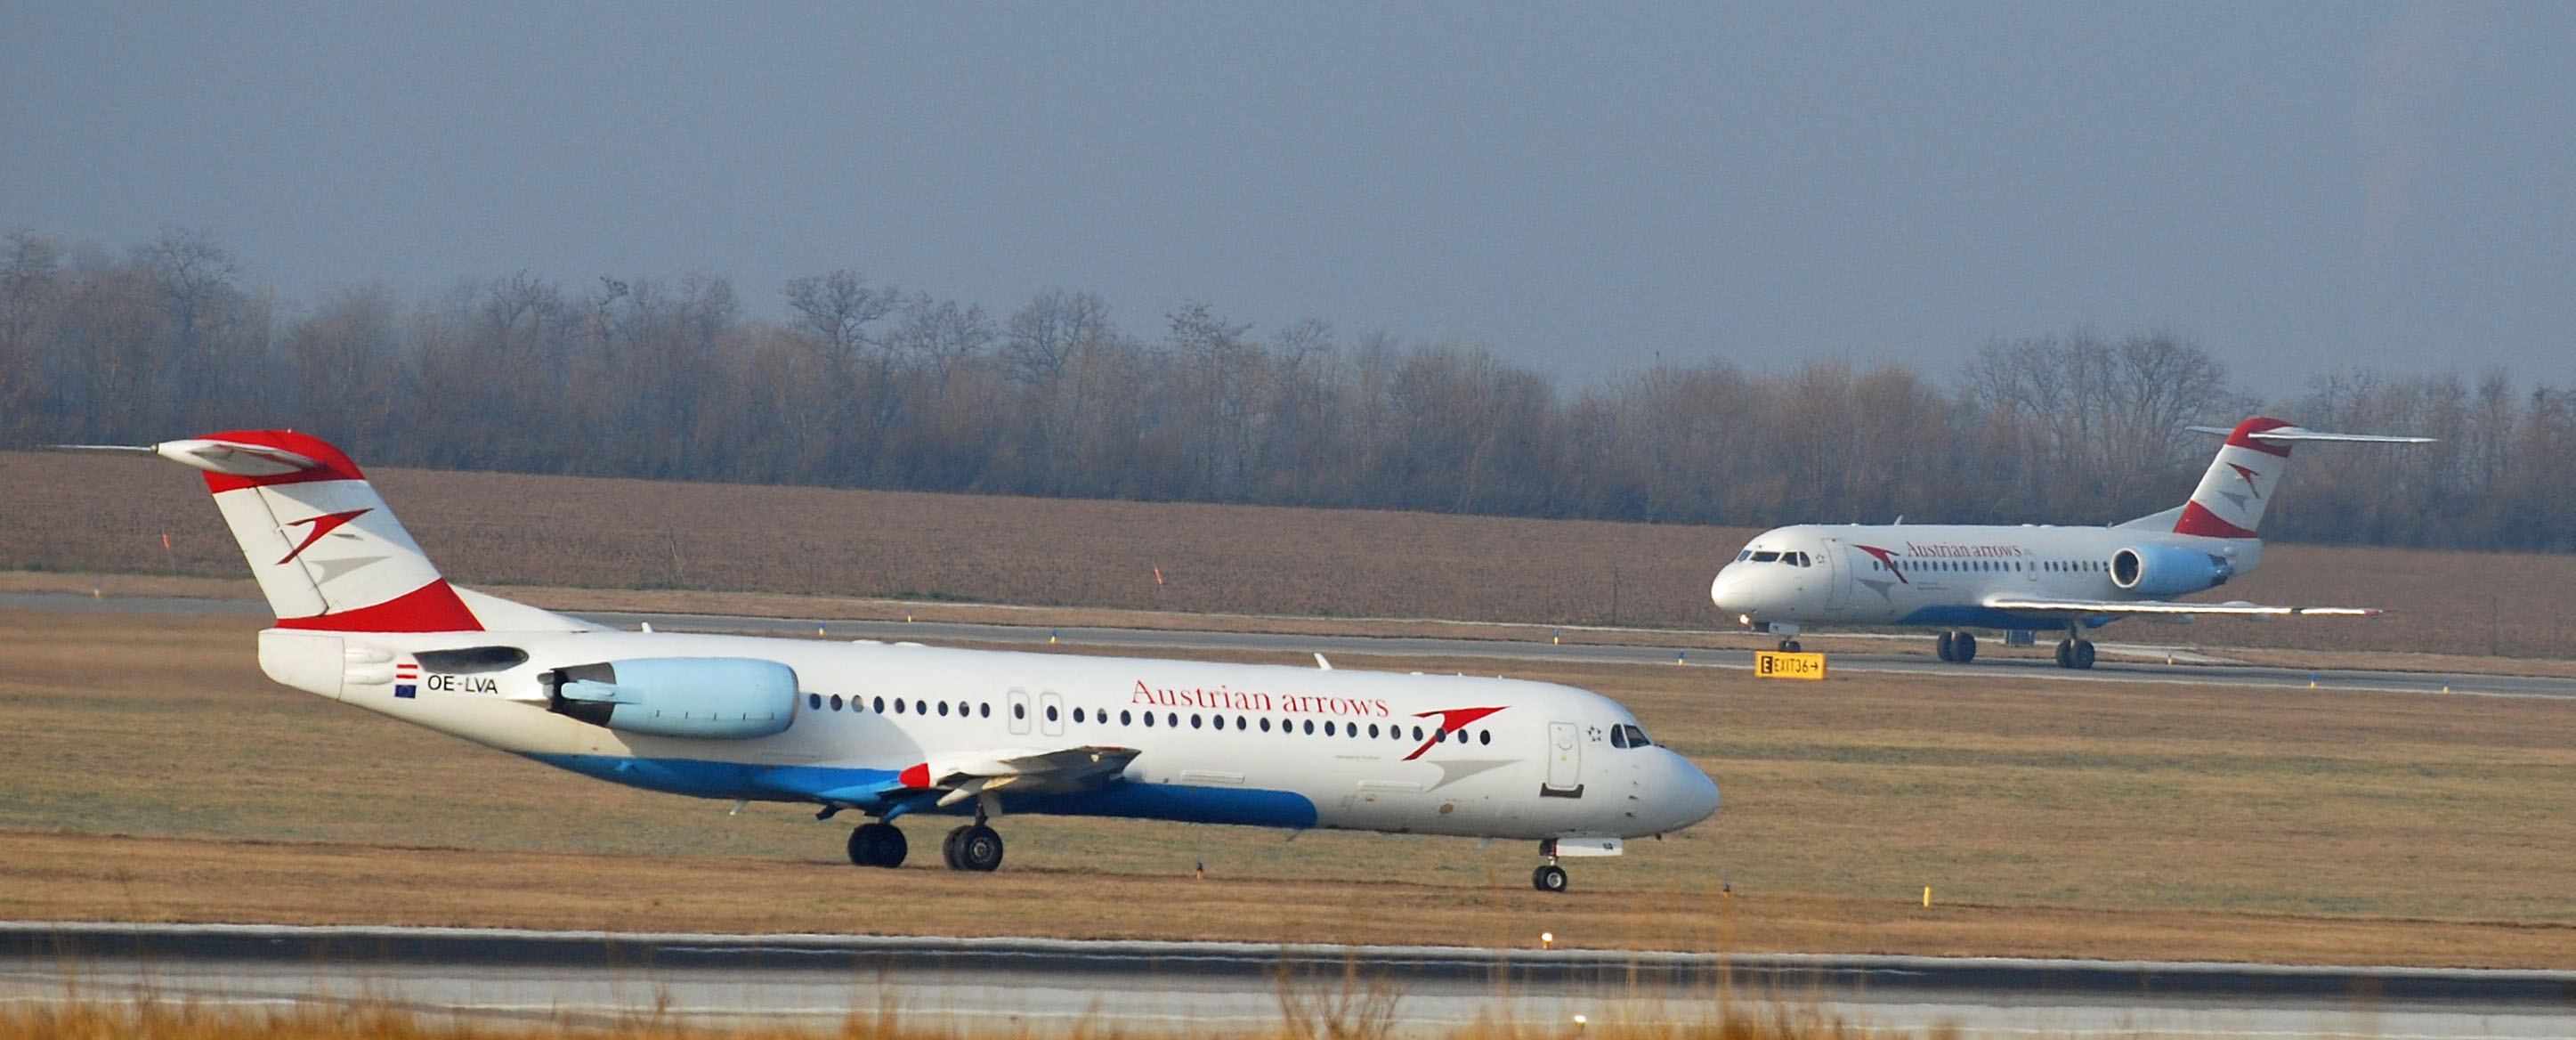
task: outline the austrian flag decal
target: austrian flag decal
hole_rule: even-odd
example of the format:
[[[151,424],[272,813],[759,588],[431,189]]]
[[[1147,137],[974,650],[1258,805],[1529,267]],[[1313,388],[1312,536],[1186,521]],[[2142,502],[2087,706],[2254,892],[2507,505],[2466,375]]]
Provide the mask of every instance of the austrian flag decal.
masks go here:
[[[396,664],[395,675],[394,697],[407,699],[416,698],[419,667],[416,662],[407,661]]]

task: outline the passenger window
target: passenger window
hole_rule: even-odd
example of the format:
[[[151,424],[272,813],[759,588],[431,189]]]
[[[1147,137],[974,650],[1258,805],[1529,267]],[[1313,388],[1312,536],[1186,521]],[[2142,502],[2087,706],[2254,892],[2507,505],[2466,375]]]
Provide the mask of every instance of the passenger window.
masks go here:
[[[1238,716],[1235,723],[1235,729],[1242,730],[1248,728],[1248,723],[1246,718],[1242,716]]]
[[[843,710],[843,700],[841,696],[836,694],[830,698],[831,709],[835,711]],[[819,703],[815,706],[820,707]]]
[[[1143,715],[1143,723],[1146,727],[1150,728],[1155,725],[1155,721],[1151,713],[1149,712]]]
[[[915,712],[918,714],[927,714],[927,709],[926,702],[917,700],[914,703]]]
[[[1120,725],[1132,725],[1132,718],[1130,712],[1122,710],[1119,716]]]
[[[809,710],[821,710],[823,703],[822,695],[818,694],[809,693]],[[835,695],[836,700],[839,695]]]
[[[895,712],[898,714],[905,714],[905,703],[898,699],[894,702]]]
[[[1315,723],[1311,720],[1307,720],[1304,724],[1304,732],[1310,736],[1315,732]]]
[[[1059,716],[1059,710],[1055,705],[1050,705],[1045,708],[1045,720],[1049,722],[1054,722],[1058,720]]]
[[[1171,728],[1176,728],[1179,724],[1179,719],[1176,713],[1167,713],[1166,720],[1167,726]]]
[[[1026,704],[1016,703],[1012,705],[1012,714],[1014,719],[1025,719],[1026,715]],[[901,702],[897,701],[898,710],[900,710]]]
[[[1368,727],[1368,736],[1372,738],[1379,737],[1380,729],[1377,724],[1372,723]]]
[[[1194,713],[1190,718],[1191,725],[1194,729],[1202,727],[1202,717]]]
[[[886,707],[886,703],[883,697],[874,698],[872,709],[876,714],[884,714]]]
[[[1423,729],[1417,725],[1412,728],[1411,734],[1414,741],[1421,741],[1424,737]]]
[[[991,714],[989,702],[978,703],[978,716],[984,718],[989,718]]]
[[[1260,721],[1260,730],[1265,733],[1271,730],[1271,721],[1266,717]]]
[[[1478,740],[1480,744],[1487,745],[1491,745],[1491,736],[1489,730],[1480,730],[1478,733]]]
[[[938,705],[937,712],[941,717],[945,717],[949,714],[950,706],[948,702],[942,702]]]
[[[1072,710],[1072,721],[1078,724],[1085,721],[1085,709],[1077,707]]]

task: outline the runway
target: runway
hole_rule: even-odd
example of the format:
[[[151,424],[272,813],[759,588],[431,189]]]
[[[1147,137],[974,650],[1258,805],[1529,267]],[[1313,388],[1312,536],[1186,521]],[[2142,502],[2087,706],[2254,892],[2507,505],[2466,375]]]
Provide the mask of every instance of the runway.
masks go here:
[[[253,1007],[374,1000],[434,1014],[608,1023],[656,1013],[689,1020],[834,1024],[850,1016],[1060,1032],[1083,1023],[1272,1029],[1289,1012],[1370,1006],[1396,1024],[1425,1032],[1499,1017],[1529,1024],[1710,1021],[1725,1007],[1920,1031],[1951,1023],[1975,1035],[2322,1035],[2538,1037],[2576,1035],[2576,972],[2502,971],[1863,956],[1742,955],[917,937],[624,934],[500,930],[0,922],[0,1001],[53,1001],[72,991],[100,1000],[158,999]]]
[[[1089,627],[1058,627],[942,622],[816,620],[729,615],[579,611],[579,617],[628,630],[649,622],[655,629],[814,637],[819,629],[827,637],[1043,646],[1052,638],[1060,649],[1251,651],[1333,655],[1478,658],[1501,660],[1751,668],[1752,652],[1630,645],[1413,637],[1382,637]],[[1837,652],[1829,657],[1837,671],[1948,676],[1966,675],[2066,681],[2228,685],[2264,688],[2310,688],[2376,692],[2533,697],[2576,697],[2576,678],[2337,669],[2311,670],[2232,664],[2172,664],[2105,660],[2089,671],[2069,671],[2039,658],[1986,658],[1963,666],[1905,654]],[[74,593],[0,593],[0,609],[266,615],[259,601],[145,597],[95,599]]]

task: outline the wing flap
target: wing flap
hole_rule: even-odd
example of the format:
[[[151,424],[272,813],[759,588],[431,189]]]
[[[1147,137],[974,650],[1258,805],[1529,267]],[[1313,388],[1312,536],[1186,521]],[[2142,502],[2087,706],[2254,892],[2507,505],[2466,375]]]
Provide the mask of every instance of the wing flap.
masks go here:
[[[1115,781],[1140,751],[1126,747],[1082,746],[1055,750],[1022,748],[945,757],[924,764],[920,772],[906,771],[905,780],[914,787],[949,790],[940,804],[952,804],[982,791],[1008,789],[1016,793],[1056,793],[1092,789]]]

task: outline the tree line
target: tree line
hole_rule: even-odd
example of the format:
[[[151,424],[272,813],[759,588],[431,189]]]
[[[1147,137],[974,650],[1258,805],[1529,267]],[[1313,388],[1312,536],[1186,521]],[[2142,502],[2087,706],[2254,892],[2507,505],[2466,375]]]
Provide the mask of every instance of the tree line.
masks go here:
[[[2508,375],[2330,373],[2292,400],[2266,402],[2235,388],[2209,351],[2175,334],[2062,333],[1988,345],[1956,373],[1821,360],[1771,372],[1721,362],[1667,363],[1572,388],[1475,343],[1345,333],[1316,318],[1261,331],[1194,302],[1141,329],[1122,325],[1098,293],[1049,290],[1003,313],[834,271],[789,280],[776,319],[749,315],[733,283],[713,274],[568,283],[520,271],[417,300],[358,285],[297,305],[242,287],[238,262],[207,234],[175,229],[121,254],[19,230],[0,255],[0,443],[137,442],[240,426],[287,426],[324,434],[370,464],[987,493],[1373,508],[1759,526],[1796,522],[2114,522],[2180,504],[2216,442],[2184,430],[2269,411],[2310,428],[2435,435],[2438,445],[2303,448],[2265,533],[2299,541],[2561,551],[2576,545],[2576,399],[2559,387],[2518,387]]]

